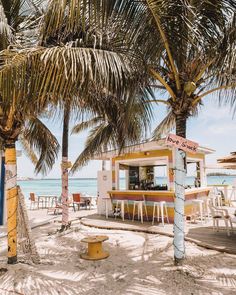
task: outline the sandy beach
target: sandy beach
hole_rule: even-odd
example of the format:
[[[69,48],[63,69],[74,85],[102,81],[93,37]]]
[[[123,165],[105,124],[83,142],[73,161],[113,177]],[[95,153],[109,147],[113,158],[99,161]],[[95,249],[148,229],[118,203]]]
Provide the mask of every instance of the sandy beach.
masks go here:
[[[184,267],[180,269],[173,266],[173,253],[172,238],[160,235],[140,233],[126,231],[97,229],[84,226],[78,221],[73,223],[71,230],[62,234],[55,233],[59,226],[58,222],[52,222],[42,227],[38,227],[32,230],[41,259],[41,265],[34,265],[26,261],[24,256],[19,256],[20,263],[10,266],[5,263],[6,254],[1,251],[0,272],[0,294],[49,295],[59,294],[63,295],[86,294],[145,294],[149,295],[172,294],[194,295],[199,294],[234,294],[236,286],[236,261],[235,256],[202,248],[190,243],[186,243],[187,260]],[[105,250],[109,251],[110,255],[108,259],[94,262],[81,259],[80,254],[86,251],[86,245],[80,242],[82,238],[91,235],[102,235],[110,237],[104,245]],[[6,246],[6,240],[1,238],[0,243],[1,250]]]

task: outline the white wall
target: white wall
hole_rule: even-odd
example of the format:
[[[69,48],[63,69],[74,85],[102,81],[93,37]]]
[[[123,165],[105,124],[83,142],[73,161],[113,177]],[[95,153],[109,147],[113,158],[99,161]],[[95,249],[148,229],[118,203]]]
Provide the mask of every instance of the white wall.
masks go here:
[[[108,214],[111,214],[112,210],[112,204],[110,199],[110,195],[107,192],[112,190],[112,172],[108,170],[109,171],[98,171],[97,177],[98,189],[98,201],[97,206],[98,214],[105,215],[106,213],[106,203],[108,207]]]

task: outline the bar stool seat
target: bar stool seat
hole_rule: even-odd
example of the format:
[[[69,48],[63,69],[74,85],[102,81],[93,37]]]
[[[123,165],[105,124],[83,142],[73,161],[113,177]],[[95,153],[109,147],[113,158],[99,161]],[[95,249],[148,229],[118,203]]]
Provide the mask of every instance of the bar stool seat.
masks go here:
[[[136,206],[137,208],[138,221],[140,218],[142,224],[143,222],[143,208],[144,208],[147,220],[148,220],[148,217],[146,205],[144,200],[139,200],[141,201],[133,201],[133,219],[132,219],[134,222],[134,219],[136,211]]]
[[[121,217],[124,222],[125,209],[125,205],[127,210],[126,212],[128,213],[129,219],[130,219],[129,209],[129,205],[128,200],[116,200],[116,208],[119,208],[120,206],[121,213]],[[115,214],[115,220],[117,216]]]
[[[158,221],[160,217],[160,212],[161,214],[162,225],[164,226],[165,222],[164,224],[164,220],[166,217],[168,224],[169,222],[168,213],[167,208],[166,201],[161,201],[159,202],[154,202],[153,205],[153,217],[152,224],[154,224],[155,216],[155,210],[157,211],[156,214],[157,214],[156,217]]]

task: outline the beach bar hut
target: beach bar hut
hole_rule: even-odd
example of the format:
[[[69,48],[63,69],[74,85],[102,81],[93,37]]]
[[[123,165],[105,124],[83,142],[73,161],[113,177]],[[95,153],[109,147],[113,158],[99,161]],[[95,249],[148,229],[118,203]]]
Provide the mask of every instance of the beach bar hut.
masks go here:
[[[174,217],[175,177],[174,169],[175,149],[166,145],[165,139],[161,139],[156,141],[147,141],[137,145],[127,147],[120,153],[116,150],[109,151],[96,156],[95,159],[109,162],[109,170],[98,171],[98,213],[112,215],[117,200],[127,200],[130,215],[132,214],[134,201],[145,200],[149,220],[151,220],[153,213],[153,202],[166,201],[168,214],[170,222],[173,222]],[[193,200],[208,196],[210,189],[207,185],[207,181],[205,171],[205,156],[215,151],[205,147],[199,146],[196,153],[187,153],[187,164],[196,168],[196,176],[195,181],[192,185],[186,186],[185,195],[185,215],[191,214],[193,204]],[[157,177],[160,170],[165,172],[165,177]]]

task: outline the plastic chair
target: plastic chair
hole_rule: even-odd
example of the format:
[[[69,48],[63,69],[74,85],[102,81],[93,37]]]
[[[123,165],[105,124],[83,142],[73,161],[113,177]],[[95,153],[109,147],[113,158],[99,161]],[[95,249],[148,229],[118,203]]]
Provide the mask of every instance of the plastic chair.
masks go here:
[[[43,208],[43,200],[38,199],[35,194],[36,193],[32,193],[31,191],[29,199],[30,201],[30,209],[31,211],[33,206],[34,208],[36,204],[37,205],[37,209],[39,209],[39,203],[41,203],[41,207]]]
[[[204,219],[205,220],[204,204],[204,200],[200,199],[195,199],[194,201],[193,199],[193,203],[197,206],[195,207],[198,207],[198,211],[200,216],[201,222],[202,224]]]
[[[80,210],[80,206],[83,204],[85,204],[81,199],[81,194],[79,193],[73,193],[72,195],[73,201],[73,205],[74,211],[76,211],[75,209],[75,205],[79,206],[78,207],[78,210]]]
[[[228,210],[226,209],[217,208],[211,205],[209,205],[209,208],[211,212],[211,215],[213,219],[213,231],[215,231],[215,228],[218,232],[219,230],[219,220],[223,220],[225,223],[226,228],[227,232],[227,235],[230,236],[229,226],[229,224],[233,232],[233,226],[231,218],[229,215]]]

